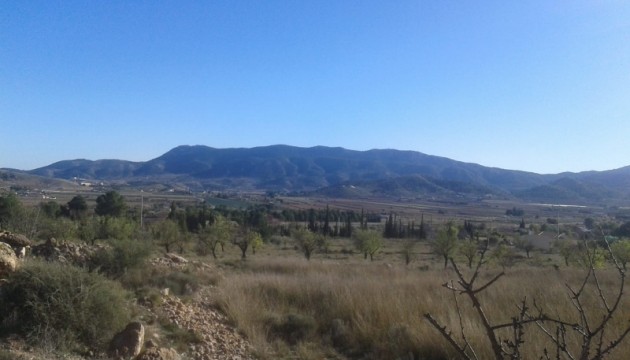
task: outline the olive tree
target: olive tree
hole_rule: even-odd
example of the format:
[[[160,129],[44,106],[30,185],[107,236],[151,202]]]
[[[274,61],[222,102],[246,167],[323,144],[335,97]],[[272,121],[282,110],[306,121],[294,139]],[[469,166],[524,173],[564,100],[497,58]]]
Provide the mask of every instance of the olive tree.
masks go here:
[[[254,253],[255,253],[255,248],[259,247],[262,242],[262,238],[260,233],[246,229],[245,229],[237,236],[232,237],[232,243],[236,245],[241,251],[241,258],[244,259],[246,258],[246,253],[249,247],[251,246]]]
[[[479,249],[479,244],[474,240],[469,239],[464,241],[458,248],[459,254],[463,256],[466,260],[468,268],[472,268],[473,263],[479,252],[478,247]]]
[[[515,246],[519,249],[525,251],[527,258],[530,258],[530,254],[532,250],[534,250],[535,246],[531,240],[524,237],[518,237],[515,242]]]
[[[445,269],[448,265],[449,258],[453,256],[457,248],[457,244],[458,228],[451,222],[447,222],[438,232],[436,236],[431,243],[432,250],[434,254],[443,258],[444,262],[444,267]]]
[[[234,227],[231,222],[222,216],[217,216],[212,224],[207,224],[199,231],[199,237],[198,252],[203,255],[207,254],[209,250],[214,258],[217,259],[216,250],[219,245],[222,246],[229,241],[232,236],[234,231]]]
[[[578,248],[574,241],[567,239],[557,239],[553,244],[553,248],[557,251],[564,260],[566,266],[569,266],[569,260],[574,257],[575,254],[578,250]]]
[[[377,231],[361,229],[356,231],[353,235],[355,241],[355,245],[364,255],[365,260],[369,255],[371,262],[374,256],[381,248],[383,246],[382,235]]]
[[[178,225],[174,222],[169,220],[163,220],[158,223],[152,227],[151,232],[156,243],[161,246],[164,246],[166,252],[170,252],[171,246],[176,245],[179,240],[180,235],[180,229]]]
[[[626,239],[622,239],[615,242],[611,245],[612,252],[614,256],[624,269],[625,271],[627,268],[627,263],[630,262],[630,240]]]
[[[318,237],[321,236],[314,233],[305,228],[299,228],[294,231],[292,235],[295,241],[297,246],[305,256],[307,260],[310,260],[312,253],[318,248],[321,241]]]

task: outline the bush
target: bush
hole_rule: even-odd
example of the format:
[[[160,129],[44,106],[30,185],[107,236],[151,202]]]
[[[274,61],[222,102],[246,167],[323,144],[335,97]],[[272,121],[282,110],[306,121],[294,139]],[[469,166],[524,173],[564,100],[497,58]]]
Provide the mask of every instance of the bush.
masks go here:
[[[201,286],[199,278],[195,274],[188,272],[170,272],[154,279],[150,282],[155,286],[161,288],[168,288],[175,294],[180,296],[185,295],[190,295],[197,291]]]
[[[140,296],[144,293],[149,292],[148,288],[153,287],[159,289],[168,288],[175,294],[180,296],[185,295],[190,295],[195,292],[204,285],[216,285],[219,279],[217,274],[190,267],[178,270],[148,266],[134,268],[119,279],[123,286],[135,292]]]
[[[129,270],[141,267],[151,253],[151,248],[149,243],[141,240],[110,240],[111,247],[101,249],[95,253],[89,261],[89,268],[97,271],[115,279],[119,278]]]
[[[268,319],[270,334],[273,337],[279,338],[292,345],[294,345],[301,341],[305,340],[313,335],[317,328],[317,323],[313,317],[306,315],[292,313],[279,318],[277,316],[273,316]]]
[[[5,333],[14,332],[26,337],[28,342],[62,351],[83,350],[87,349],[102,350],[117,331],[123,328],[130,321],[130,311],[127,294],[118,283],[108,280],[102,276],[74,266],[36,261],[27,263],[8,278],[8,283],[2,287],[0,295],[0,332]]]

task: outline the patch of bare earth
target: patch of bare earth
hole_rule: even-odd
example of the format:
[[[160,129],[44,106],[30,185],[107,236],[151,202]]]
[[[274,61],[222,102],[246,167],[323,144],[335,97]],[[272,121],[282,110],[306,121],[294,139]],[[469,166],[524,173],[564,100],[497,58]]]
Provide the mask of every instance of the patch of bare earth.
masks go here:
[[[251,353],[251,346],[248,342],[233,326],[229,325],[227,317],[211,306],[211,298],[209,294],[211,287],[205,287],[198,292],[189,303],[185,303],[177,297],[172,295],[165,296],[160,307],[161,313],[171,322],[181,328],[192,332],[199,338],[200,342],[190,345],[185,357],[197,360],[219,360],[223,359],[240,360],[256,359]]]

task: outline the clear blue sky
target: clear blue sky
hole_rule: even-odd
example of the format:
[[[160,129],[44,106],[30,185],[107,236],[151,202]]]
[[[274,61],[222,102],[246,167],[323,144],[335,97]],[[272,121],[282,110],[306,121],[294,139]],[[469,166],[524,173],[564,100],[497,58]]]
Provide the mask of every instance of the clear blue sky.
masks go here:
[[[60,160],[117,158],[138,161],[152,159],[178,145],[199,144],[217,147],[249,147],[279,144],[302,146],[328,145],[360,150],[387,148],[418,151],[482,165],[547,173],[611,169],[630,165],[630,2],[618,0],[584,1],[408,1],[322,0],[252,1],[45,1],[0,1],[0,167],[32,169]]]

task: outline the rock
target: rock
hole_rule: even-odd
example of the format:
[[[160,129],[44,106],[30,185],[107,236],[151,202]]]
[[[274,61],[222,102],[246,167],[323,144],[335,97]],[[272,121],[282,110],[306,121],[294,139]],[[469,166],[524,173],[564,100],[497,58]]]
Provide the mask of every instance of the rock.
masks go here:
[[[32,241],[25,236],[20,234],[13,233],[6,231],[2,231],[0,234],[0,241],[9,244],[12,248],[17,249],[24,247],[31,246],[33,245]]]
[[[171,261],[175,263],[184,264],[188,263],[188,260],[178,255],[172,253],[168,253],[164,255],[167,258]]]
[[[145,334],[144,326],[138,322],[132,322],[126,326],[126,328],[114,336],[110,344],[108,351],[108,355],[114,359],[127,359],[135,357],[139,355],[144,341],[144,332]]]
[[[57,246],[55,238],[50,238],[43,244],[37,245],[32,247],[31,252],[33,256],[42,257],[48,260],[56,260],[60,256],[60,252]]]
[[[34,256],[44,258],[49,261],[56,261],[70,263],[79,266],[86,266],[89,262],[99,251],[103,251],[107,249],[107,247],[102,245],[96,245],[78,244],[70,242],[60,242],[51,237],[46,243],[31,247],[31,254]]]
[[[17,254],[18,258],[25,258],[27,253],[27,250],[31,247],[27,246],[25,247],[20,247],[18,251],[16,251],[16,256]]]
[[[229,323],[226,317],[211,306],[213,299],[212,293],[213,289],[209,287],[203,287],[193,296],[191,301],[185,303],[176,296],[167,297],[160,305],[160,311],[171,324],[175,324],[183,330],[188,331],[192,339],[183,358],[194,360],[225,359],[255,360],[251,353],[251,345]]]
[[[136,360],[180,360],[181,358],[179,354],[175,350],[171,348],[161,348],[153,347],[149,348],[136,358]]]
[[[10,245],[6,243],[0,242],[0,277],[3,277],[13,272],[17,269],[18,260],[16,255],[14,251]]]

